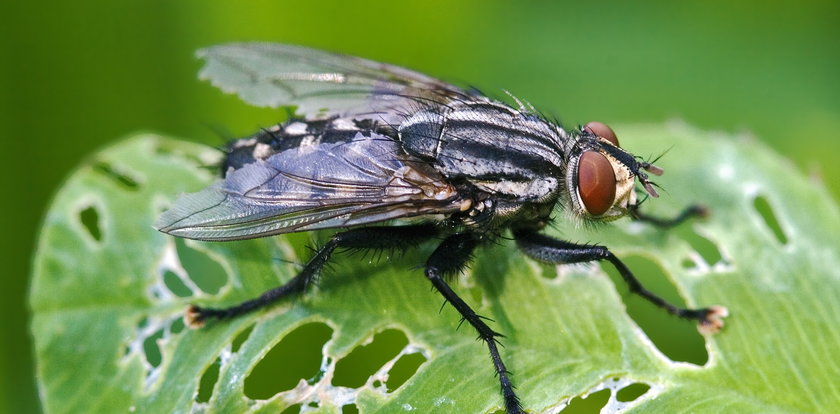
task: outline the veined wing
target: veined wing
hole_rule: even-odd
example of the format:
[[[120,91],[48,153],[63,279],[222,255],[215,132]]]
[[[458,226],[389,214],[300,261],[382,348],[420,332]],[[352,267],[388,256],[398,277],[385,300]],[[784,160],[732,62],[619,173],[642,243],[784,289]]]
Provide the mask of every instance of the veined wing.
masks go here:
[[[309,119],[334,115],[377,118],[385,117],[386,122],[408,105],[431,103],[443,104],[452,99],[461,99],[469,97],[462,89],[420,73],[400,67],[355,57],[288,45],[265,43],[237,43],[201,49],[197,54],[207,62],[199,74],[202,79],[208,79],[216,86],[227,92],[238,94],[243,100],[254,105],[271,107],[296,106],[298,114]]]
[[[366,136],[359,132],[354,139],[345,142],[305,145],[283,151],[234,170],[223,180],[199,192],[180,197],[171,209],[163,214],[156,225],[159,230],[176,236],[204,240],[234,240],[316,229],[353,226],[418,215],[456,212],[460,205],[456,190],[436,172],[425,164],[406,155],[400,150],[399,143],[386,136],[372,133]]]

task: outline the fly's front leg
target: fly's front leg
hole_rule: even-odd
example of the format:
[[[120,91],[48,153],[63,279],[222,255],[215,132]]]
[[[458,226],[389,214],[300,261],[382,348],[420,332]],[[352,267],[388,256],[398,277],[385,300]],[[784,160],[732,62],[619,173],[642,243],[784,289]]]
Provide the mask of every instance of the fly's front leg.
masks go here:
[[[474,249],[478,244],[478,240],[473,234],[459,234],[447,237],[432,254],[427,262],[425,274],[434,286],[444,297],[478,333],[480,338],[487,344],[499,381],[505,404],[506,412],[510,414],[518,414],[524,412],[509,377],[509,373],[502,360],[498,350],[498,337],[503,336],[494,331],[484,322],[483,318],[475,313],[450,287],[445,280],[445,276],[460,271],[468,262]]]
[[[631,292],[640,296],[657,306],[678,317],[699,321],[701,332],[717,332],[723,325],[722,318],[728,315],[725,308],[719,306],[697,309],[689,309],[677,307],[651,292],[644,287],[624,263],[605,247],[596,245],[580,245],[551,238],[540,234],[534,231],[520,230],[514,232],[514,237],[520,249],[530,257],[544,262],[558,264],[582,263],[587,262],[605,260],[611,263],[618,271],[623,279],[628,285]]]
[[[211,318],[223,319],[235,317],[264,307],[290,295],[303,292],[317,275],[337,248],[358,249],[386,249],[405,250],[413,247],[437,235],[438,231],[434,225],[419,225],[415,226],[383,227],[373,227],[353,229],[333,235],[314,255],[297,275],[281,286],[267,291],[258,297],[227,308],[206,308],[190,305],[186,314],[186,320],[189,325],[195,327],[201,326],[206,319]]]
[[[659,228],[665,229],[674,227],[689,219],[697,217],[698,218],[707,217],[709,213],[706,207],[699,205],[691,205],[684,209],[681,213],[674,217],[670,218],[666,218],[651,216],[641,212],[638,204],[630,207],[630,217],[638,221],[648,223]]]

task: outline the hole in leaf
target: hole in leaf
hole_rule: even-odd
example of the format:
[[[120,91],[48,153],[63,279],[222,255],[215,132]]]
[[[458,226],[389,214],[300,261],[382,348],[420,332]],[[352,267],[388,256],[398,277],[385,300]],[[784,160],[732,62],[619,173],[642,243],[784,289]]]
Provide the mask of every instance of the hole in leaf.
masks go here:
[[[321,367],[321,368],[317,374],[313,377],[308,380],[308,383],[313,384],[320,382],[326,373],[326,372],[327,371],[323,370],[323,367],[331,366],[332,363],[332,359],[330,357],[326,357],[325,361],[322,362]]]
[[[231,352],[237,352],[243,344],[249,337],[254,328],[255,324],[252,324],[247,327],[238,333],[232,342],[231,348]]]
[[[94,170],[101,173],[115,182],[121,187],[128,190],[135,191],[139,189],[139,185],[137,181],[128,175],[118,171],[109,164],[101,162],[94,165]]]
[[[296,404],[287,408],[280,413],[281,414],[298,414],[301,412],[302,404]]]
[[[556,279],[559,275],[558,271],[557,266],[541,266],[539,271],[541,276],[546,279],[551,280]]]
[[[179,317],[174,319],[173,320],[170,326],[170,332],[174,334],[177,334],[181,332],[185,327],[184,323],[183,318]]]
[[[175,243],[178,256],[184,268],[192,281],[204,292],[210,294],[216,294],[227,282],[227,276],[221,265],[204,253],[187,246],[183,239],[176,238]]]
[[[342,406],[342,414],[357,414],[360,412],[355,404],[350,404]]]
[[[765,223],[770,229],[778,241],[783,245],[787,244],[788,239],[781,227],[772,207],[764,196],[759,196],[754,199],[753,206],[763,219]]]
[[[621,402],[629,402],[635,400],[646,393],[650,389],[649,385],[642,383],[634,383],[625,387],[618,391],[616,395],[616,399]]]
[[[595,414],[600,413],[601,408],[605,406],[609,400],[611,393],[609,389],[604,389],[585,396],[587,397],[579,396],[574,398],[570,401],[569,405],[562,410],[562,414]]]
[[[299,327],[288,334],[266,354],[264,358],[257,364],[246,378],[244,384],[244,394],[253,399],[267,399],[278,393],[292,389],[303,379],[307,379],[319,376],[322,357],[322,349],[325,343],[331,338],[333,330],[324,323],[309,323]]]
[[[427,359],[420,353],[412,353],[403,355],[397,360],[389,372],[388,379],[386,382],[387,390],[389,392],[393,392],[403,384],[416,373],[419,368]]]
[[[205,371],[200,379],[198,392],[196,398],[196,402],[208,402],[212,395],[213,389],[218,379],[221,363],[220,359],[217,358]]]
[[[335,374],[332,381],[333,385],[357,388],[365,384],[369,377],[373,374],[387,362],[395,357],[408,343],[408,339],[402,331],[395,329],[388,329],[376,334],[370,344],[357,347],[348,355],[336,363]]]
[[[722,256],[716,244],[692,230],[689,226],[684,226],[674,230],[678,236],[687,242],[703,259],[707,264],[711,266],[721,261],[722,260]],[[683,262],[684,266],[686,263],[690,264],[686,267],[688,268],[694,267],[694,263],[689,259]]]
[[[161,351],[158,342],[163,336],[163,329],[157,331],[153,334],[147,337],[144,341],[143,346],[144,352],[146,356],[146,360],[154,367],[156,367],[160,365],[162,358]]]
[[[657,307],[638,295],[629,293],[627,285],[612,266],[604,266],[604,270],[608,273],[622,295],[629,315],[645,333],[658,349],[669,358],[674,361],[682,361],[702,365],[709,359],[705,347],[705,341],[696,328],[695,323],[672,316],[664,310]],[[675,287],[669,280],[661,267],[650,259],[636,255],[620,258],[645,287],[650,291],[676,306],[685,306]]]
[[[171,155],[173,154],[173,150],[170,145],[166,145],[166,144],[162,142],[158,142],[154,149],[155,153],[159,155]]]
[[[173,147],[163,142],[158,142],[155,148],[155,153],[159,155],[172,156],[176,156],[183,160],[190,162],[201,168],[209,169],[215,173],[220,168],[218,164],[209,165],[205,162],[201,160],[199,156],[191,152],[185,152],[181,150],[173,148]]]
[[[164,296],[162,290],[163,289],[158,289],[156,285],[155,288],[151,289],[150,292],[153,299],[157,300],[161,300]]]
[[[101,241],[102,237],[99,220],[99,214],[97,210],[94,206],[90,206],[79,212],[79,217],[80,221],[93,239],[97,241]]]
[[[191,296],[193,292],[188,288],[178,276],[171,271],[167,270],[163,275],[163,279],[164,283],[169,290],[174,294],[179,297],[187,297]]]

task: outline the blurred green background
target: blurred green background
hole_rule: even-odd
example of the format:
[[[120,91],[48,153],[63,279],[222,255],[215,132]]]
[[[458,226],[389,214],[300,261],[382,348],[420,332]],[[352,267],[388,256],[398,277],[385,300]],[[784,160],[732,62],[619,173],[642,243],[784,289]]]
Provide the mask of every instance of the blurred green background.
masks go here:
[[[571,125],[597,119],[613,124],[681,119],[704,129],[752,133],[789,158],[801,169],[823,179],[836,197],[840,194],[840,134],[840,2],[711,1],[695,2],[654,1],[643,4],[594,1],[581,4],[541,1],[513,3],[500,1],[334,2],[225,1],[93,0],[82,2],[5,2],[0,18],[0,129],[2,134],[3,200],[3,286],[0,292],[0,373],[0,412],[19,413],[38,411],[26,301],[30,262],[41,218],[52,194],[72,168],[98,148],[136,131],[153,131],[216,145],[221,142],[218,129],[237,137],[278,121],[283,111],[252,108],[196,79],[199,63],[193,56],[198,47],[233,41],[262,40],[292,43],[353,54],[406,66],[455,82],[467,82],[495,95],[504,87]],[[692,158],[674,149],[667,156]]]

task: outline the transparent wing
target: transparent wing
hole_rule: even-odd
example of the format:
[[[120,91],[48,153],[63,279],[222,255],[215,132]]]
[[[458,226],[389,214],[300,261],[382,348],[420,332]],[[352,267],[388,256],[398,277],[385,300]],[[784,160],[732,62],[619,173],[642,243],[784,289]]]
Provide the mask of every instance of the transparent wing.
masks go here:
[[[171,209],[163,214],[156,225],[159,230],[176,236],[204,240],[234,240],[316,229],[353,226],[400,218],[458,211],[459,203],[455,189],[433,170],[424,164],[405,155],[400,151],[399,144],[386,136],[372,134],[365,136],[360,133],[347,142],[310,145],[289,149],[231,172],[225,179],[199,192],[180,197]]]
[[[200,50],[198,56],[207,61],[199,76],[227,92],[238,94],[243,100],[254,105],[271,107],[296,106],[298,114],[307,118],[332,116],[391,115],[407,105],[429,103],[444,103],[455,98],[464,98],[468,95],[460,88],[408,69],[351,56],[337,54],[289,45],[265,43],[238,43],[211,47]]]

